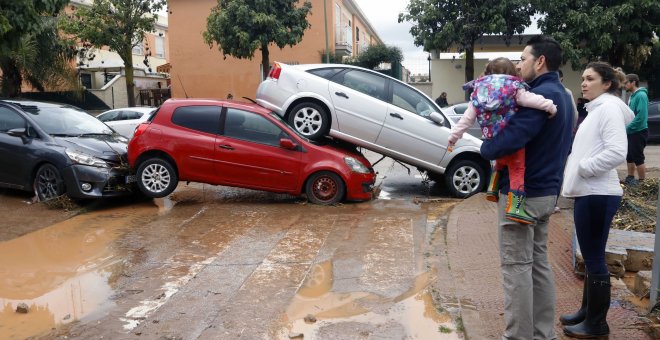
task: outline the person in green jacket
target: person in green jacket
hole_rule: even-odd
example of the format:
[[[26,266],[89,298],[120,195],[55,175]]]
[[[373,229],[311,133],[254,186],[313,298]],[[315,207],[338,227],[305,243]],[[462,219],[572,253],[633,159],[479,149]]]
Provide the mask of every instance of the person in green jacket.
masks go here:
[[[643,87],[639,87],[639,78],[637,74],[626,74],[625,89],[632,93],[628,105],[635,114],[634,118],[626,127],[628,142],[628,150],[626,159],[627,163],[627,176],[622,182],[628,185],[636,185],[638,181],[635,177],[635,170],[637,170],[638,180],[644,180],[646,174],[644,150],[648,137],[648,98],[647,89]]]

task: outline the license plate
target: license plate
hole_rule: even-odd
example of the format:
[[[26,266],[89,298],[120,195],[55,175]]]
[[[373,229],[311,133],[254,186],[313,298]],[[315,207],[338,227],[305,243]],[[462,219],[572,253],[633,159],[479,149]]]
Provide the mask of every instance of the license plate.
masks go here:
[[[137,175],[129,175],[125,177],[125,183],[132,183],[137,182]]]

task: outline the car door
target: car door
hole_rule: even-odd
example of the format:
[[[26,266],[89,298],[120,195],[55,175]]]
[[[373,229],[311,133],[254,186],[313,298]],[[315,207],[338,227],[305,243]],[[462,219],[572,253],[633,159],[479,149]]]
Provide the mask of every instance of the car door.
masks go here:
[[[9,135],[8,131],[12,129],[23,128],[29,127],[27,120],[14,110],[5,106],[0,106],[0,182],[5,186],[15,187],[23,189],[29,185],[30,176],[32,167],[36,162],[36,157],[39,153],[38,146],[33,139],[25,139]]]
[[[376,74],[360,70],[348,69],[347,71],[337,74],[330,79],[329,88],[330,96],[336,112],[336,121],[339,132],[371,143],[375,142],[381,130],[387,110],[387,78]]]
[[[135,129],[139,122],[141,117],[144,113],[139,112],[130,110],[123,110],[121,116],[121,120],[113,122],[111,126],[119,133],[122,135],[130,138],[133,134]]]
[[[450,130],[445,126],[440,126],[429,119],[430,113],[435,111],[435,106],[422,94],[393,80],[392,85],[392,102],[388,107],[388,111],[382,131],[378,137],[377,144],[394,152],[396,158],[422,167],[424,162],[436,165],[440,163],[447,149],[447,142]]]
[[[253,112],[228,107],[223,114],[224,123],[222,127],[223,132],[217,139],[215,155],[215,167],[217,176],[226,184],[243,187],[274,191],[296,191],[298,185],[301,168],[302,155],[300,151],[286,149],[279,146],[280,138],[288,138],[294,140],[282,129],[269,119]]]
[[[171,120],[174,125],[173,129],[168,127],[163,130],[166,141],[161,142],[163,146],[175,159],[181,180],[211,183],[216,183],[216,175],[214,166],[214,154],[216,146],[216,139],[220,131],[220,121],[222,106],[216,105],[192,105],[177,107],[172,114]]]

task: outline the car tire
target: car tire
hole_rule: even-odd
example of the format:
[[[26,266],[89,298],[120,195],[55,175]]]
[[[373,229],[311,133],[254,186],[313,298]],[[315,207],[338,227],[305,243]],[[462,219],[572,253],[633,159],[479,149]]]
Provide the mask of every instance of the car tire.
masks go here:
[[[137,171],[138,180],[137,181],[140,191],[147,196],[153,198],[160,198],[168,195],[175,190],[178,183],[178,176],[172,165],[166,160],[159,158],[151,158],[141,163]]]
[[[65,191],[65,185],[58,169],[53,165],[48,163],[40,166],[35,175],[34,183],[33,185],[34,191],[40,201],[46,201],[61,196]]]
[[[343,199],[346,189],[344,182],[337,174],[327,171],[321,171],[311,175],[307,181],[305,191],[309,201],[316,204],[325,205],[330,205],[339,203]]]
[[[288,116],[288,123],[299,133],[312,140],[319,140],[328,134],[330,124],[328,111],[320,105],[312,102],[303,102],[294,106]]]
[[[470,160],[458,160],[450,166],[444,174],[445,184],[451,195],[458,198],[466,198],[483,190],[484,187],[487,180],[485,177],[485,171],[481,165],[474,161]]]

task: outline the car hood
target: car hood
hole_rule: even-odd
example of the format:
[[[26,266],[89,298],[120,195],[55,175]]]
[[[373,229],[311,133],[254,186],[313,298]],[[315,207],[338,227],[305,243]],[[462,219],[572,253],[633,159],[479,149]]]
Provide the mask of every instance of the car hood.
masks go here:
[[[356,146],[352,144],[339,141],[335,141],[331,142],[323,143],[313,142],[311,143],[314,147],[325,150],[327,152],[333,153],[337,156],[342,158],[346,156],[351,156],[357,158],[361,158],[368,162],[367,163],[369,166],[370,164],[363,155],[363,154],[359,152]]]
[[[59,145],[79,151],[104,160],[114,162],[127,161],[127,152],[128,140],[124,137],[118,134],[111,135],[100,135],[73,137],[55,137],[55,139]]]

